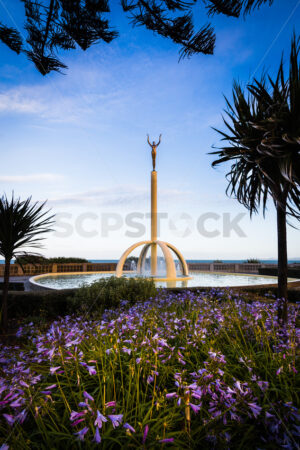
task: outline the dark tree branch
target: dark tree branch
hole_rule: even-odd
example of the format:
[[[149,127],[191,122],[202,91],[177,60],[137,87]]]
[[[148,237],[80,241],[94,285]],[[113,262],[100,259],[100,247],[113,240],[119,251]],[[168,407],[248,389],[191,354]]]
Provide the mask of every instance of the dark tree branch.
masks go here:
[[[12,50],[18,54],[20,54],[20,53],[22,49],[22,38],[19,32],[13,28],[8,27],[0,23],[0,41],[1,41],[5,44]]]
[[[0,23],[0,41],[17,53],[24,51],[43,76],[53,71],[59,71],[68,67],[58,58],[58,50],[66,50],[75,49],[77,44],[82,50],[86,50],[94,44],[101,42],[109,43],[119,34],[111,28],[105,14],[110,13],[109,0],[20,0],[24,5],[26,18],[24,27],[27,32],[26,42],[28,48],[23,51],[21,34],[14,28],[10,28]],[[143,26],[157,34],[168,39],[181,46],[179,53],[181,58],[200,53],[207,54],[213,54],[216,39],[214,31],[210,24],[203,25],[198,31],[194,30],[192,8],[198,0],[120,0],[124,12],[128,14],[133,24]],[[272,4],[273,0],[203,0],[210,15],[220,13],[238,17],[243,10],[245,15],[265,3]]]

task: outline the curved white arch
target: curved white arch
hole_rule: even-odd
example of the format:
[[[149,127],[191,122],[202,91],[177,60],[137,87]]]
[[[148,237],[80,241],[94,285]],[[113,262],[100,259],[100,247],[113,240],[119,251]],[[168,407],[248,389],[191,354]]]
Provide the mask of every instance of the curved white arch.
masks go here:
[[[179,260],[181,264],[182,270],[183,275],[188,276],[188,267],[186,262],[183,256],[179,250],[171,244],[166,242],[164,243],[175,253]]]
[[[138,261],[137,269],[137,273],[141,273],[144,267],[145,263],[146,255],[148,250],[151,245],[158,245],[161,249],[163,253],[166,265],[166,279],[176,279],[176,268],[171,249],[178,258],[180,262],[183,276],[188,276],[188,268],[187,264],[179,250],[171,244],[166,242],[160,241],[141,241],[129,247],[122,255],[117,265],[116,270],[116,276],[121,277],[123,273],[123,268],[126,260],[129,254],[138,247],[143,245],[144,246],[140,254]]]
[[[145,244],[141,252],[138,260],[137,269],[137,273],[141,274],[143,272],[145,265],[145,261],[147,252],[151,244],[147,243],[149,244]]]
[[[117,265],[116,270],[116,277],[121,277],[123,272],[123,267],[126,260],[129,254],[136,248],[142,245],[149,244],[151,244],[151,241],[141,241],[129,247],[122,255]]]
[[[169,249],[165,243],[161,241],[157,241],[157,245],[159,245],[162,250],[165,259],[166,265],[166,277],[169,278],[176,278],[176,270],[175,263],[172,257],[172,255]]]

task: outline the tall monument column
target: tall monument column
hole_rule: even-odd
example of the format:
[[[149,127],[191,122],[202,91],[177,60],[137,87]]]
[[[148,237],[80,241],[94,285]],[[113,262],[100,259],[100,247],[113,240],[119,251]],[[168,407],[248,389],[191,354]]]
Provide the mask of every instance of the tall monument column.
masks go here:
[[[151,242],[152,240],[151,249],[151,275],[156,277],[157,273],[157,243],[156,245],[157,237],[157,173],[154,169],[151,173]]]
[[[151,152],[153,169],[151,173],[151,242],[151,275],[156,277],[157,273],[157,182],[156,161],[157,148],[160,144],[161,140],[161,135],[159,136],[159,140],[156,144],[153,140],[152,144],[149,139],[149,134],[147,138],[148,143],[152,150]]]
[[[149,145],[151,148],[152,164],[151,179],[151,240],[142,241],[132,245],[123,253],[116,267],[116,276],[121,277],[123,273],[123,267],[128,256],[139,246],[143,246],[138,259],[137,270],[136,269],[137,275],[141,275],[145,274],[145,267],[147,252],[151,249],[151,275],[155,281],[167,281],[167,286],[170,287],[176,286],[176,281],[185,281],[190,278],[188,272],[188,267],[181,253],[172,244],[158,240],[157,231],[157,220],[158,216],[157,209],[157,183],[156,160],[157,148],[161,142],[161,134],[158,142],[150,142],[149,135],[147,140]],[[161,249],[166,266],[166,275],[161,274],[157,275],[157,251],[158,247]],[[177,276],[175,263],[171,251],[176,255],[180,263],[181,269],[181,276]]]

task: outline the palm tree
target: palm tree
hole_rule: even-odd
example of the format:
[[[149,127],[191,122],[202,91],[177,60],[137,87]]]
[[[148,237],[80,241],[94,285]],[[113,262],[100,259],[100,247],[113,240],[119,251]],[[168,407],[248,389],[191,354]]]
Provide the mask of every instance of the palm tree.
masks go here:
[[[232,163],[231,169],[226,175],[229,182],[226,193],[233,196],[250,211],[250,216],[257,212],[261,205],[265,215],[267,201],[269,197],[273,200],[277,211],[278,257],[278,297],[283,300],[278,311],[278,319],[285,322],[287,318],[287,249],[286,226],[288,216],[300,219],[300,84],[299,41],[294,34],[292,39],[290,56],[289,75],[285,77],[283,60],[281,60],[275,80],[264,75],[260,82],[255,78],[252,84],[248,85],[245,93],[240,85],[235,82],[233,88],[233,105],[226,99],[227,107],[225,111],[229,119],[222,118],[227,128],[226,132],[216,130],[223,136],[222,141],[227,142],[225,146],[211,154],[216,154],[220,157],[211,164],[215,166],[228,161]]]
[[[10,267],[12,258],[16,258],[22,256],[22,248],[24,255],[24,250],[28,247],[38,248],[41,244],[41,240],[44,239],[43,234],[50,231],[54,216],[48,216],[49,210],[44,210],[45,203],[31,203],[31,197],[23,201],[12,196],[11,200],[8,200],[7,196],[3,195],[0,199],[0,255],[4,257],[5,261],[5,266],[2,298],[1,321],[1,325],[4,332],[7,330],[7,303],[9,283]]]

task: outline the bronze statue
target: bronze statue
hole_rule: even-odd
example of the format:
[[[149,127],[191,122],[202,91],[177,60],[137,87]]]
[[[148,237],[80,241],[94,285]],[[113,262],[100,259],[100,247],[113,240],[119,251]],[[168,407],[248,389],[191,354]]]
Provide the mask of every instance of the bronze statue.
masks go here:
[[[159,145],[161,142],[161,136],[160,134],[158,143],[156,143],[153,141],[151,145],[149,138],[149,135],[147,135],[147,139],[148,143],[152,149],[151,153],[152,157],[153,169],[155,172],[156,160],[156,150]]]

